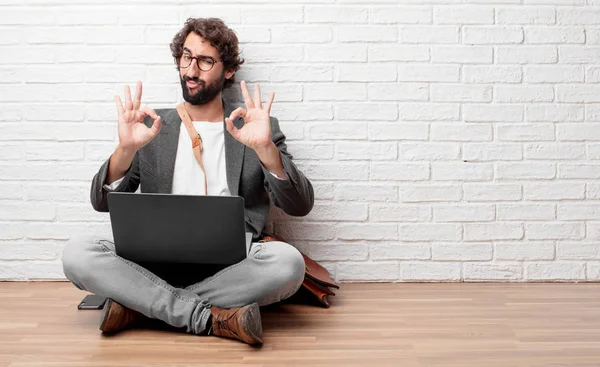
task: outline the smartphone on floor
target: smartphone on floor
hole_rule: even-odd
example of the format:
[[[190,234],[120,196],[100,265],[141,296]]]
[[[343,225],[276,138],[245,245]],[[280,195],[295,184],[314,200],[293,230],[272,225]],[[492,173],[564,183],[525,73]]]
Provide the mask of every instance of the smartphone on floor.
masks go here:
[[[79,304],[78,307],[79,310],[91,309],[95,309],[97,310],[102,309],[106,301],[106,297],[91,294],[85,296]]]

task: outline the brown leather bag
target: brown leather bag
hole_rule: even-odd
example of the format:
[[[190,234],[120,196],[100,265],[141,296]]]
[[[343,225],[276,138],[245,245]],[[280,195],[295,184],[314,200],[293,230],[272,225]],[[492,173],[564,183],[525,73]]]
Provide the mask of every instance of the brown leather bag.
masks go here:
[[[332,280],[328,271],[322,266],[302,252],[301,253],[304,259],[306,267],[305,270],[305,276],[302,287],[315,297],[321,305],[327,308],[330,306],[327,296],[333,296],[336,294],[328,287],[339,289],[339,286]],[[265,234],[259,242],[280,241],[287,242],[280,237],[270,234]]]

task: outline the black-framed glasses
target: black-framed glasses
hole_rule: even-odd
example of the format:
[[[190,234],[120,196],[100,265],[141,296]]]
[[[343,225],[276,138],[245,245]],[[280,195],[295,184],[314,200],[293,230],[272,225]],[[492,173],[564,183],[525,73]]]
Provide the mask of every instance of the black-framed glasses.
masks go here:
[[[202,55],[198,56],[192,56],[186,53],[181,56],[179,64],[181,68],[185,68],[189,67],[194,59],[196,60],[196,63],[199,69],[205,72],[207,72],[211,70],[215,64],[219,62],[211,57]]]

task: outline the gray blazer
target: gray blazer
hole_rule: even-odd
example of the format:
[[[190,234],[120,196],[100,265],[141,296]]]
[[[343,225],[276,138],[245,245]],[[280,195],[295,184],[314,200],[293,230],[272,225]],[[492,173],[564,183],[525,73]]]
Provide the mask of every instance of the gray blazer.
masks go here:
[[[271,117],[272,140],[280,151],[284,169],[289,178],[288,180],[280,180],[273,176],[263,167],[254,151],[236,140],[225,130],[225,142],[226,172],[228,187],[232,195],[238,195],[244,198],[246,231],[253,233],[253,239],[257,239],[262,233],[268,218],[270,201],[286,213],[293,216],[303,216],[309,213],[314,203],[314,192],[310,182],[292,161],[292,157],[287,151],[285,135],[281,132],[277,118]],[[141,183],[141,193],[171,193],[175,161],[177,151],[181,120],[175,109],[157,109],[157,114],[161,116],[163,126],[157,137],[137,152],[130,167],[123,180],[115,190],[122,192],[135,192]],[[108,191],[103,188],[108,171],[110,157],[105,162],[94,177],[91,186],[91,202],[94,209],[103,212],[108,212],[107,196]],[[235,107],[224,100],[224,120],[235,108]],[[244,123],[242,118],[238,117],[233,123],[239,129]],[[148,116],[143,122],[150,127],[153,122]]]

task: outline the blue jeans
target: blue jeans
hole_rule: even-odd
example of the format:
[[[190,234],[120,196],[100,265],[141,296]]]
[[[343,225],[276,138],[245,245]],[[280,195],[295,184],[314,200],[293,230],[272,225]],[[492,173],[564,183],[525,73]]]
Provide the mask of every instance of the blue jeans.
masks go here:
[[[223,308],[241,307],[256,301],[261,306],[277,302],[293,295],[301,286],[305,273],[305,263],[299,251],[289,244],[282,242],[253,243],[247,258],[238,263],[225,268],[197,283],[181,288],[173,286],[143,267],[116,254],[114,244],[110,239],[89,235],[80,235],[70,239],[64,249],[62,258],[64,274],[77,288],[99,295],[111,298],[123,305],[141,313],[150,318],[159,319],[175,327],[186,327],[187,332],[200,335],[206,331],[211,305]]]

